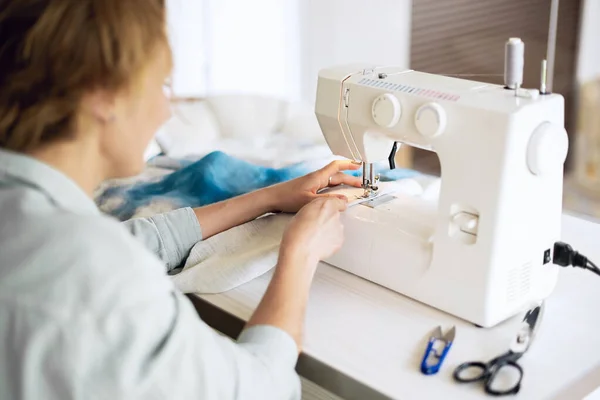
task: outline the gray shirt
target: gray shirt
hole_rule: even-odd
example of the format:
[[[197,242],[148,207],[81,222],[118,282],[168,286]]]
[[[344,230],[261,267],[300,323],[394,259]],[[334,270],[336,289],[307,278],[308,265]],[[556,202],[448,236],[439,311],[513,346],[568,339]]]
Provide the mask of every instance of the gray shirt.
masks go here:
[[[176,290],[166,272],[182,263],[193,245],[201,239],[201,228],[192,210],[187,208],[145,219],[137,219],[122,223],[100,213],[94,203],[74,182],[58,171],[30,157],[0,150],[0,399],[220,399],[295,399],[300,397],[300,383],[294,369],[297,358],[296,346],[290,335],[273,326],[257,326],[244,330],[236,342],[217,334],[200,319],[188,298]]]

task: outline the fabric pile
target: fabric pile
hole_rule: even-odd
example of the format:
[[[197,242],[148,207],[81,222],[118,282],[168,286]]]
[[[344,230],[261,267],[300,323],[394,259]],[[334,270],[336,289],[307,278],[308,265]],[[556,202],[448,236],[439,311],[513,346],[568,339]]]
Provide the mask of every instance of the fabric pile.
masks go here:
[[[336,158],[324,157],[292,164],[281,168],[272,168],[248,162],[219,151],[215,151],[198,159],[190,158],[172,158],[164,156],[156,156],[148,162],[148,166],[158,172],[134,179],[106,183],[96,195],[95,200],[98,206],[102,211],[123,221],[137,217],[144,217],[184,207],[199,207],[235,197],[255,190],[303,176],[324,166]],[[386,163],[377,164],[375,168],[382,182],[399,180],[414,177],[419,173],[408,169],[390,169]],[[361,176],[362,170],[345,172],[355,176]]]

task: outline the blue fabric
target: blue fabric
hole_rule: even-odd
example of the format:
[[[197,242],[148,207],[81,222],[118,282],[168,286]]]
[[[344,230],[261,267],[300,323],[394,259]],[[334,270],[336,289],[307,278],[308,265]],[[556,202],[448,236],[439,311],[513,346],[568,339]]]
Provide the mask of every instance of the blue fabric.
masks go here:
[[[173,169],[172,173],[152,181],[138,182],[109,187],[96,197],[96,202],[101,210],[123,221],[129,219],[143,209],[154,206],[158,210],[163,211],[185,207],[199,207],[224,200],[265,187],[300,177],[315,170],[314,163],[306,162],[277,169],[255,165],[221,152],[215,151],[196,161],[183,159],[163,159],[161,163],[154,160],[148,164]],[[415,176],[418,172],[407,169],[398,169],[390,170],[388,165],[382,163],[375,166],[375,171],[381,175],[381,181],[392,181]],[[346,173],[356,176],[361,176],[361,171],[346,171]]]

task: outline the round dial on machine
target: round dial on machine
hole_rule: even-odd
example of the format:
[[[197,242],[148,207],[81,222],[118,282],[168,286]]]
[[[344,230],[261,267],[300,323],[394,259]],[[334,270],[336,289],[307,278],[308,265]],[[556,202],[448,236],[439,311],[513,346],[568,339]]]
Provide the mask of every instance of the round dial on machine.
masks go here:
[[[418,109],[414,116],[415,124],[419,133],[427,137],[434,137],[439,135],[445,131],[447,119],[445,110],[437,103],[431,102],[425,104],[418,108]]]
[[[400,102],[397,97],[390,93],[386,93],[377,97],[372,104],[372,116],[375,122],[380,126],[386,128],[391,128],[397,124],[401,116],[402,111]]]
[[[527,164],[530,171],[536,175],[542,175],[546,173],[559,170],[563,167],[568,151],[568,136],[564,127],[548,122],[544,122],[535,129],[529,141],[527,151]]]

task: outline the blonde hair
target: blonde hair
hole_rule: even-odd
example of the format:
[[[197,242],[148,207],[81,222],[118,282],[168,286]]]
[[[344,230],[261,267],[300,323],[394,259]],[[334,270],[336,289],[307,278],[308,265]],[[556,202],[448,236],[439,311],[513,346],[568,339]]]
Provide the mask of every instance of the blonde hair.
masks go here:
[[[75,122],[83,96],[95,89],[114,91],[123,90],[133,83],[161,46],[168,48],[165,18],[165,0],[4,0],[0,5],[0,148],[23,152],[32,150],[48,142],[69,137],[73,132]]]

